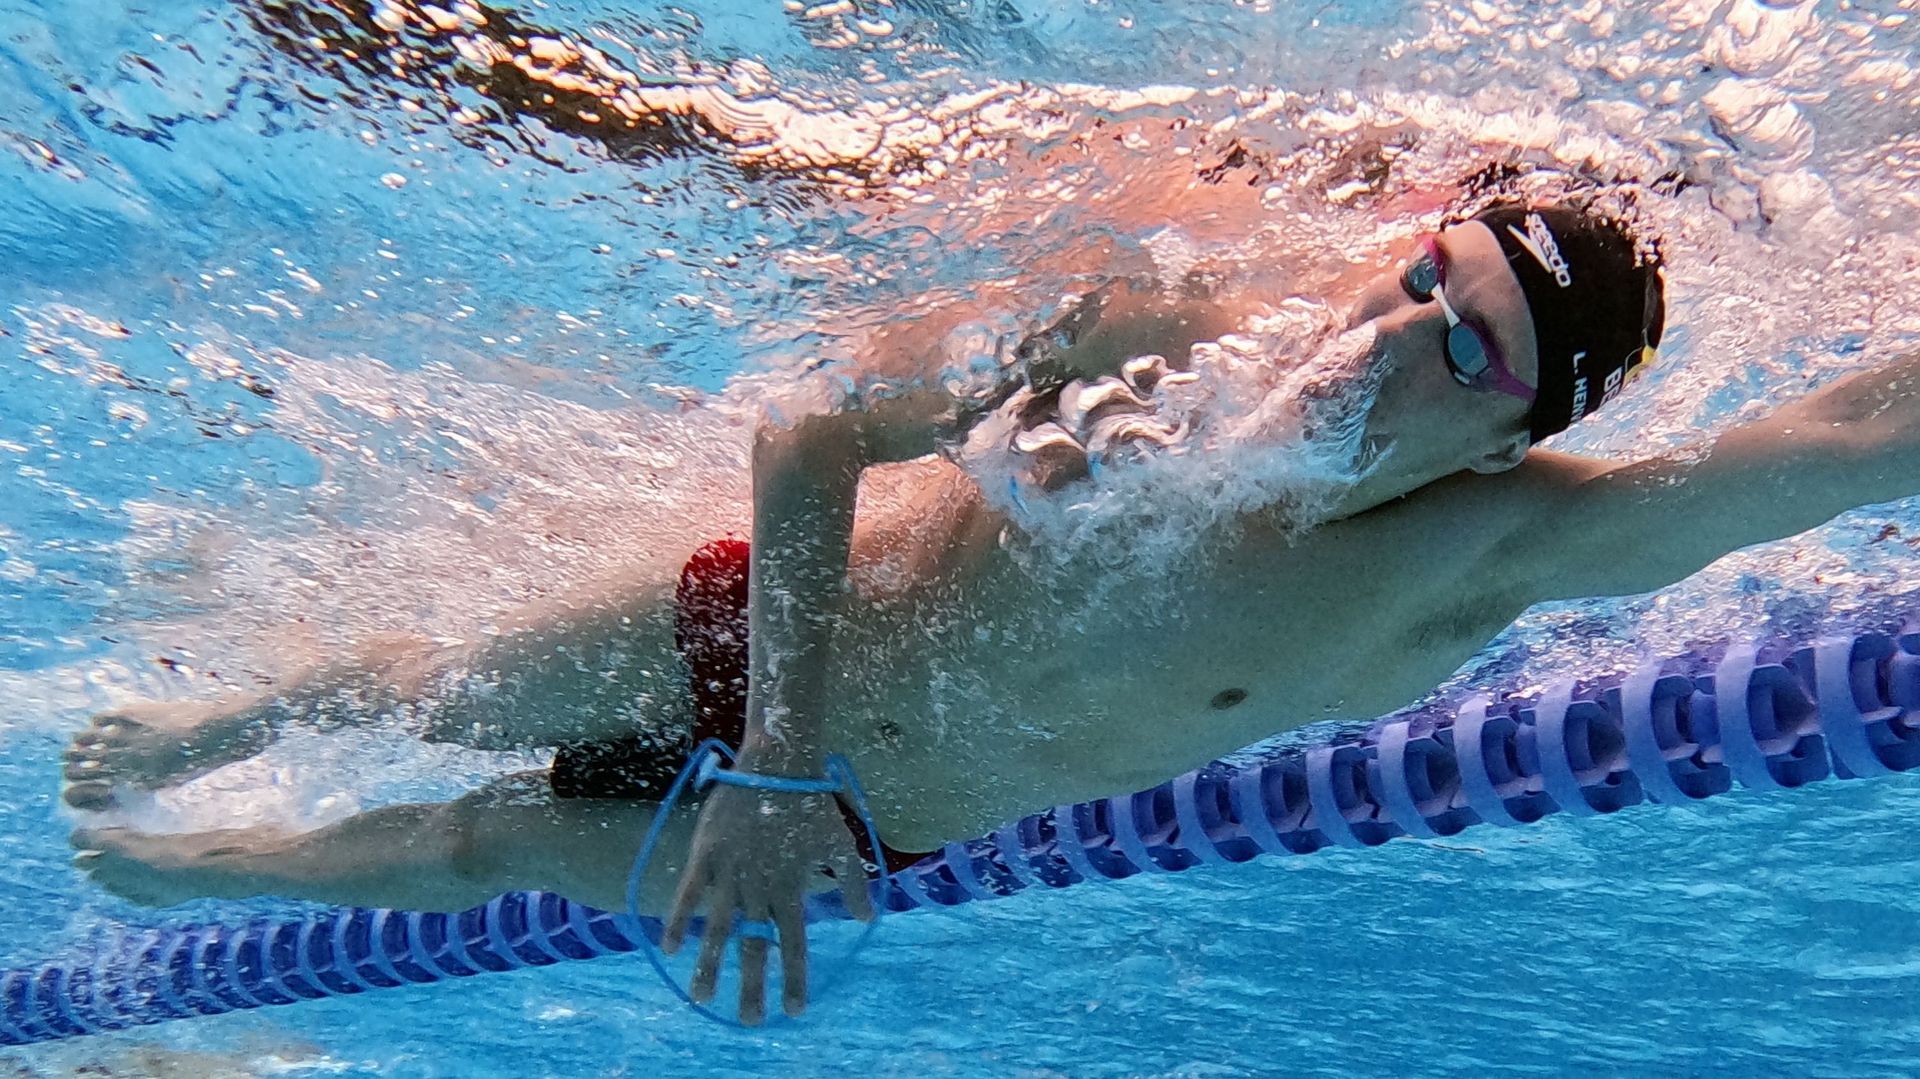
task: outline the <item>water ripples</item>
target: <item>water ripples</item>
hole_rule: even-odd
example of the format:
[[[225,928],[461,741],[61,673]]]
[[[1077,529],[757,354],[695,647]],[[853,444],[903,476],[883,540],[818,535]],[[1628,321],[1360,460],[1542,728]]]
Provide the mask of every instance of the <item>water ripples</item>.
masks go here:
[[[607,573],[667,508],[696,504],[718,532],[739,524],[746,425],[763,399],[845,371],[867,340],[906,321],[935,341],[1030,334],[1100,275],[1262,275],[1309,298],[1377,267],[1395,242],[1432,224],[1468,176],[1524,165],[1633,188],[1668,245],[1675,327],[1665,363],[1559,447],[1620,457],[1684,445],[1841,373],[1920,346],[1919,22],[1909,0],[1789,4],[1754,0],[1190,5],[1052,0],[861,0],[783,5],[244,0],[238,3],[0,8],[0,346],[10,364],[0,404],[0,669],[19,708],[15,746],[117,695],[190,691],[153,657],[271,655],[272,629],[309,616],[344,639],[424,622],[480,626],[514,603]],[[1901,926],[1913,868],[1894,840],[1911,791],[1900,781],[1474,840],[1467,851],[1418,845],[902,924],[853,1006],[899,1023],[837,1023],[817,1041],[924,1072],[1052,1072],[1166,1075],[1488,1070],[1490,1056],[1515,1073],[1777,1067],[1819,1075],[1837,1060],[1911,1060],[1915,1034],[1892,1014],[1920,952]],[[1523,669],[1619,667],[1751,624],[1795,630],[1888,617],[1915,592],[1920,513],[1910,504],[1852,514],[1805,538],[1737,555],[1656,596],[1538,607],[1441,691]],[[503,1029],[523,1022],[585,1070],[630,1052],[747,1071],[776,1058],[804,1072],[816,1058],[791,1045],[715,1049],[677,1013],[632,1000],[631,972],[579,971],[460,997]],[[390,1016],[338,1011],[269,1021],[350,1046],[378,1059],[418,1035]],[[27,874],[49,871],[57,822],[7,840]],[[1096,986],[1062,976],[1092,953],[1124,965]],[[22,803],[53,783],[51,763],[5,786]],[[534,1009],[545,998],[606,1002],[604,1017]]]

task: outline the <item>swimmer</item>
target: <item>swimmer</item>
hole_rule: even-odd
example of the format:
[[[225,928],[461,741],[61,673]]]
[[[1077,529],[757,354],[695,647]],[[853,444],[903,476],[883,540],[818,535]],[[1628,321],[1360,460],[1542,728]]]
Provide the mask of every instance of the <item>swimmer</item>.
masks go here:
[[[817,777],[829,752],[848,756],[866,788],[884,850],[860,851],[833,797],[722,786],[668,824],[668,848],[644,886],[643,908],[668,918],[670,946],[695,912],[772,923],[776,931],[742,939],[742,1018],[761,1019],[768,953],[780,949],[789,1013],[805,1006],[803,892],[861,878],[864,860],[897,864],[1040,807],[1139,789],[1303,722],[1389,713],[1435,686],[1532,603],[1644,592],[1675,582],[1732,550],[1810,529],[1845,510],[1920,492],[1920,357],[1838,381],[1717,438],[1703,458],[1616,464],[1532,448],[1602,407],[1657,356],[1666,308],[1660,262],[1628,226],[1573,205],[1493,204],[1406,248],[1402,262],[1357,295],[1348,327],[1306,366],[1275,437],[1321,467],[1217,525],[1208,548],[1152,589],[1115,588],[1105,551],[1070,552],[1039,585],[1005,504],[933,451],[997,422],[1035,466],[1034,490],[1083,483],[1102,446],[1193,437],[1145,404],[1191,366],[1139,357],[1197,358],[1269,309],[1265,300],[1115,284],[1056,328],[1030,379],[970,408],[929,389],[761,431],[754,445],[750,536],[683,535],[675,548],[646,552],[618,585],[532,609],[484,645],[389,641],[363,655],[309,665],[265,696],[192,712],[157,706],[99,716],[67,753],[67,800],[79,809],[108,809],[125,789],[166,787],[259,751],[285,725],[346,697],[369,713],[418,704],[433,737],[482,745],[556,746],[552,768],[511,777],[450,803],[387,806],[299,835],[258,827],[169,836],[104,825],[75,831],[81,865],[105,888],[148,904],[269,894],[361,905],[454,911],[511,889],[544,889],[618,909],[635,842],[696,737],[736,744],[743,772]],[[724,942],[703,941],[694,994],[711,996]],[[896,336],[877,364],[915,348]],[[488,691],[463,689],[477,671]]]

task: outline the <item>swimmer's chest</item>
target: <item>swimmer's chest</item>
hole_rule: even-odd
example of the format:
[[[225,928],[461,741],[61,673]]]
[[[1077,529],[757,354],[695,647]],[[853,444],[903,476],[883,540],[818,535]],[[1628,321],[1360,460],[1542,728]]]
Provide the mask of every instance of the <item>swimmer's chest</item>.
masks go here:
[[[1291,543],[1243,545],[1217,555],[1166,592],[1121,599],[1065,627],[1043,647],[1010,661],[1035,708],[1092,737],[1124,736],[1141,752],[1216,755],[1283,730],[1324,719],[1363,719],[1407,705],[1454,671],[1527,606],[1523,590],[1492,576],[1445,564],[1388,531],[1336,525]]]
[[[1364,719],[1404,706],[1429,691],[1509,623],[1529,602],[1525,587],[1501,572],[1497,538],[1510,532],[1486,508],[1430,504],[1411,513],[1370,514],[1292,537],[1254,532],[1179,569],[1151,587],[1118,586],[1094,568],[1082,580],[1053,581],[1038,589],[1031,576],[988,564],[970,579],[962,605],[894,607],[890,618],[879,619],[844,684],[860,688],[845,701],[849,721],[886,725],[879,737],[905,760],[967,744],[975,780],[992,774],[1010,782],[1061,782],[1061,797],[1144,786],[1286,729],[1326,719]]]

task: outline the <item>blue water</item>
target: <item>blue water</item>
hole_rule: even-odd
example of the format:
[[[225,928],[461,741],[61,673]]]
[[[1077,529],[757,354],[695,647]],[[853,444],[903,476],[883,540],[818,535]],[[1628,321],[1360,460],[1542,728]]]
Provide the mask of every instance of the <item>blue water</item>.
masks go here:
[[[1355,3],[1294,11],[1258,4],[870,2],[810,15],[769,5],[544,3],[486,9],[493,30],[592,43],[640,85],[677,88],[716,78],[815,115],[949,116],[966,95],[999,94],[1017,118],[974,107],[972,143],[936,176],[874,151],[804,162],[822,143],[788,131],[777,153],[711,122],[607,136],[610,97],[584,94],[548,110],[483,90],[450,41],[418,20],[395,45],[379,33],[379,5],[274,2],[54,5],[0,0],[0,695],[11,706],[0,724],[0,955],[19,964],[114,925],[197,916],[236,920],[278,905],[211,903],[157,917],[104,894],[68,866],[56,762],[65,739],[94,709],[144,696],[182,696],[268,666],[274,633],[298,616],[343,635],[445,618],[480,620],[613,552],[645,421],[726,403],[737,375],[789,378],[853,326],[994,280],[1012,297],[1043,297],[1095,240],[1138,251],[1175,226],[1202,252],[1246,237],[1232,211],[1258,206],[1276,260],[1324,270],[1363,224],[1411,212],[1337,194],[1371,144],[1403,145],[1398,184],[1450,181],[1492,156],[1563,163],[1594,147],[1632,176],[1685,172],[1694,186],[1654,209],[1673,238],[1677,337],[1661,370],[1560,448],[1620,456],[1685,444],[1785,395],[1920,343],[1912,66],[1920,34],[1897,4],[1693,3],[1601,15],[1560,5]],[[1903,777],[1498,832],[1084,889],[889,921],[845,988],[797,1024],[746,1036],[708,1026],[676,1005],[637,961],[612,960],[184,1024],[3,1055],[25,1074],[498,1076],[827,1074],[1003,1076],[1911,1074],[1920,968],[1919,874],[1904,829],[1920,780]],[[1807,536],[1736,556],[1657,596],[1539,608],[1469,664],[1460,680],[1609,668],[1747,627],[1798,632],[1914,609],[1920,505],[1867,507]],[[305,743],[211,811],[307,822],[338,816],[338,800],[443,796],[496,767],[366,739],[332,751]],[[1224,211],[1181,165],[1195,115],[1288,160]],[[1146,141],[1141,158],[1088,166],[1066,150],[1108,123]],[[1222,92],[1172,104],[1122,105],[1102,94],[1152,84]],[[1041,186],[1063,175],[1082,195],[1058,201]],[[1224,92],[1285,91],[1272,108]]]

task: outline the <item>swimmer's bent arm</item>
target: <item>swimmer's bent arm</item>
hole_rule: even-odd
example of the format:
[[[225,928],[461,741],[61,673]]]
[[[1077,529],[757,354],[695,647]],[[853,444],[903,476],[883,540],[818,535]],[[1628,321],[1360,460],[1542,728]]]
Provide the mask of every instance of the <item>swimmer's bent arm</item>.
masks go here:
[[[1920,354],[1881,368],[1851,375],[1777,409],[1770,417],[1724,432],[1700,461],[1654,458],[1619,467],[1562,454],[1537,454],[1529,459],[1544,487],[1526,493],[1535,500],[1512,540],[1509,560],[1534,584],[1534,600],[1637,594],[1673,584],[1733,550],[1805,532],[1852,508],[1920,494]]]
[[[1129,360],[1148,355],[1164,356],[1176,370],[1185,368],[1192,346],[1245,328],[1249,316],[1272,313],[1268,296],[1252,290],[1215,294],[1186,281],[1170,283],[1116,276],[1081,296],[1057,319],[1017,340],[1003,339],[993,346],[1009,353],[1008,379],[1023,378],[1040,393],[1070,381],[1118,375]],[[862,422],[861,439],[870,463],[905,460],[935,451],[937,439],[958,434],[967,421],[967,405],[956,401],[941,387],[943,365],[963,364],[967,358],[954,354],[953,338],[983,314],[979,310],[956,306],[875,327],[858,344],[862,377],[921,388],[871,407]],[[968,336],[969,348],[982,343]]]
[[[743,752],[776,755],[796,767],[816,768],[824,754],[819,738],[828,651],[833,624],[845,612],[847,575],[859,477],[868,460],[862,437],[867,422],[859,412],[809,417],[790,428],[764,427],[757,435],[753,452],[753,528],[749,591],[749,705]]]
[[[867,463],[860,434],[871,421],[859,412],[807,417],[790,428],[765,427],[756,437],[753,459],[753,546],[749,578],[749,677],[746,726],[735,770],[749,775],[809,779],[823,777],[828,749],[821,740],[831,633],[847,606],[847,572],[859,475]],[[763,1018],[769,939],[776,932],[783,971],[784,1010],[795,1015],[806,1005],[806,930],[803,901],[825,866],[856,916],[871,917],[865,870],[832,796],[818,791],[771,790],[728,783],[716,785],[702,806],[662,935],[663,949],[677,952],[697,911],[707,919],[688,992],[697,1003],[711,999],[736,922],[765,926],[773,933],[749,936],[740,947],[740,1020],[752,1026]]]
[[[757,436],[753,456],[753,551],[750,587],[750,664],[748,746],[793,745],[804,759],[818,723],[828,634],[843,608],[859,475],[866,466],[927,455],[966,423],[963,407],[929,376],[939,319],[927,325],[909,322],[881,330],[865,343],[862,367],[870,374],[897,376],[912,389],[859,410],[809,417],[790,427],[764,427]],[[1193,344],[1231,332],[1252,309],[1171,288],[1117,279],[1086,297],[1075,310],[1022,346],[1035,348],[1034,374],[1057,380],[1115,374],[1128,359],[1151,352],[1183,361]]]

